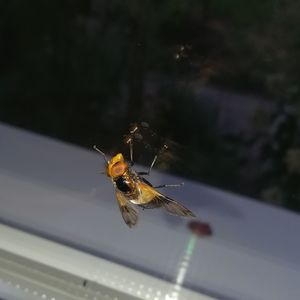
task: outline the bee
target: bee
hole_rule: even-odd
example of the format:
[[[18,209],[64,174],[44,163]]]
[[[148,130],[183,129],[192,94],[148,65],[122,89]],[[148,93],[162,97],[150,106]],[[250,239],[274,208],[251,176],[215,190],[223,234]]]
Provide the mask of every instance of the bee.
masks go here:
[[[149,168],[148,172],[137,172],[132,169],[133,163],[133,148],[132,137],[129,137],[127,141],[130,147],[130,162],[126,161],[122,153],[118,153],[109,160],[106,157],[105,153],[103,152],[94,145],[93,148],[102,155],[106,164],[106,175],[110,178],[115,189],[116,197],[120,210],[122,216],[125,222],[130,228],[136,225],[138,221],[138,212],[134,206],[140,207],[143,209],[163,208],[170,214],[183,217],[195,217],[195,215],[188,209],[178,202],[168,197],[157,191],[158,188],[174,186],[178,186],[182,184],[165,185],[165,184],[154,187],[150,182],[143,177],[143,175],[149,175],[158,157],[159,152],[154,158]],[[166,149],[167,145],[164,145],[162,150]],[[137,127],[130,132],[133,134]]]

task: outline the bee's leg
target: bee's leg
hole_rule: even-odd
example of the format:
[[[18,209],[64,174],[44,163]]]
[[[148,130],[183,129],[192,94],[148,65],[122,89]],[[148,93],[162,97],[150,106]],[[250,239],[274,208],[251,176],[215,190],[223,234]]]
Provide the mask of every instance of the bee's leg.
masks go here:
[[[133,156],[133,140],[131,136],[128,137],[127,135],[126,138],[125,143],[129,145],[129,152],[130,158],[129,165],[132,167],[134,165]]]
[[[129,144],[130,154],[130,166],[133,166],[134,165],[133,154],[133,139],[135,132],[139,129],[137,125],[138,124],[132,124],[135,126],[131,128],[130,133],[126,138],[126,143]]]
[[[131,138],[129,141],[130,155],[130,166],[133,166],[134,165],[133,156],[133,143]]]
[[[138,172],[139,175],[150,175],[150,173],[154,165],[157,160],[158,156],[165,150],[169,147],[165,144],[163,146],[155,156],[147,172]]]
[[[153,187],[157,189],[158,188],[173,187],[180,187],[184,185],[184,182],[177,184],[165,184],[157,186],[155,186]]]

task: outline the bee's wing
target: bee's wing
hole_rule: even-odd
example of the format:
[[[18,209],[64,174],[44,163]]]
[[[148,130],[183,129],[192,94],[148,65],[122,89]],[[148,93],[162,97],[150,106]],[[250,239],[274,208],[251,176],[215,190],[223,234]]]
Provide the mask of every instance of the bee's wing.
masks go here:
[[[122,216],[125,222],[130,228],[136,225],[138,221],[138,215],[137,211],[133,208],[131,204],[123,193],[119,191],[116,191],[116,196],[119,206]]]
[[[145,208],[150,208],[163,207],[168,213],[179,216],[186,217],[195,217],[195,215],[187,208],[178,202],[160,193],[154,188],[146,183],[140,182],[138,184],[140,192],[139,201],[139,205],[140,205]]]
[[[178,202],[168,197],[161,194],[160,193],[159,200],[163,202],[163,206],[167,211],[167,212],[171,214],[180,216],[185,217],[196,217],[194,213],[184,206]]]

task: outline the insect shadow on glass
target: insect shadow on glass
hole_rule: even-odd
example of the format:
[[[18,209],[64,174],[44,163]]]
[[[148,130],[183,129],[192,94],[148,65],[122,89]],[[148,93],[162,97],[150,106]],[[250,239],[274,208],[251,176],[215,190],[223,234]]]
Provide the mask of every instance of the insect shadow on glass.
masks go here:
[[[142,138],[139,134],[139,124],[134,124],[131,128],[129,134],[125,138],[125,143],[129,145],[130,157],[130,161],[126,162],[122,153],[118,153],[109,160],[107,158],[104,152],[103,152],[95,146],[93,148],[102,155],[106,165],[106,175],[111,178],[115,191],[118,204],[123,218],[125,222],[130,228],[137,224],[138,220],[138,213],[135,206],[145,209],[159,208],[163,208],[170,214],[183,217],[195,217],[195,215],[187,208],[175,200],[157,191],[158,188],[169,187],[177,187],[183,184],[166,184],[157,186],[153,186],[150,182],[143,177],[149,175],[160,154],[168,148],[165,144],[161,149],[154,157],[148,171],[144,172],[137,172],[132,168],[134,164],[133,151],[133,143],[134,139]],[[145,127],[145,123],[141,125]]]

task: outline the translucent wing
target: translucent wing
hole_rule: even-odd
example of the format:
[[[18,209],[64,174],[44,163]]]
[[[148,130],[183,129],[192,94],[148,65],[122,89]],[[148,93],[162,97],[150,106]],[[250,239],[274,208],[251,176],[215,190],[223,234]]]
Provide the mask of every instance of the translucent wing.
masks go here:
[[[138,214],[137,212],[132,206],[126,197],[122,192],[118,191],[116,191],[116,196],[119,206],[122,216],[125,222],[130,228],[136,225],[138,221]]]
[[[137,205],[138,204],[141,206],[146,209],[161,207],[163,207],[169,214],[185,217],[195,217],[195,215],[187,208],[178,202],[160,193],[152,187],[145,183],[141,182],[137,185],[139,186],[140,194]]]
[[[166,211],[171,214],[180,216],[185,217],[197,217],[193,214],[194,213],[178,202],[168,197],[161,194],[157,197],[159,200],[159,201],[163,202],[163,206]]]

